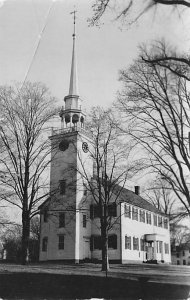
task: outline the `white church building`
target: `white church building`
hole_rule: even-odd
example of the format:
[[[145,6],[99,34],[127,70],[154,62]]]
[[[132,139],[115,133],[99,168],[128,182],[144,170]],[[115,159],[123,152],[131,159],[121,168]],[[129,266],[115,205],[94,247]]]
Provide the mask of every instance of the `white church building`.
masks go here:
[[[76,53],[75,46],[76,38],[74,22],[73,44],[69,94],[64,99],[65,105],[60,112],[61,122],[61,128],[52,130],[50,138],[52,146],[51,153],[52,157],[50,171],[50,196],[45,202],[40,205],[40,261],[69,261],[77,263],[84,260],[92,261],[101,260],[100,220],[98,214],[97,206],[93,201],[93,197],[83,184],[83,181],[80,175],[81,162],[89,176],[93,177],[93,162],[89,151],[92,146],[91,140],[91,136],[85,127],[85,120],[86,116],[82,110],[77,85]],[[108,255],[110,261],[123,263],[134,262],[143,262],[150,261],[171,263],[170,243],[169,222],[168,217],[158,210],[151,204],[139,195],[139,187],[136,186],[134,192],[124,188],[123,187],[117,201],[117,205],[113,205],[109,211],[110,215],[113,219],[117,220],[109,233],[108,240]]]

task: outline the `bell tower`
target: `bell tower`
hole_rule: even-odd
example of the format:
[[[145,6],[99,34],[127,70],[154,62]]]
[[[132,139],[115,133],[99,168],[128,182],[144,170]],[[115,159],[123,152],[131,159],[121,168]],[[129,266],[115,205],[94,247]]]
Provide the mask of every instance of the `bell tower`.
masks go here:
[[[81,108],[81,100],[79,96],[78,87],[76,53],[76,11],[72,12],[74,18],[73,45],[72,49],[71,72],[70,76],[69,93],[64,99],[64,105],[59,113],[61,120],[61,128],[54,128],[50,137],[51,143],[50,187],[50,198],[41,205],[41,236],[40,261],[51,260],[64,260],[77,262],[84,259],[84,244],[89,250],[85,248],[85,253],[90,253],[90,222],[84,227],[84,221],[88,219],[89,209],[89,205],[86,200],[86,190],[85,185],[87,181],[85,177],[91,178],[93,173],[93,163],[91,155],[93,149],[91,135],[85,128],[85,121],[86,117]]]
[[[81,107],[81,100],[79,96],[78,89],[78,82],[77,69],[76,48],[76,13],[75,9],[72,13],[74,16],[74,29],[72,37],[73,37],[73,46],[72,53],[71,70],[70,77],[69,94],[64,98],[65,106],[61,111],[60,113],[62,128],[74,127],[77,128],[84,128],[85,118],[85,114],[82,112]]]

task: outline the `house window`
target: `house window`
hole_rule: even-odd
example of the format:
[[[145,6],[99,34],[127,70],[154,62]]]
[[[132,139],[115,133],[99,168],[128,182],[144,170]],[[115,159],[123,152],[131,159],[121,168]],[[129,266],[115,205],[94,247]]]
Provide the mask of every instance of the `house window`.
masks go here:
[[[125,249],[130,249],[131,251],[131,236],[127,236],[126,234],[125,239]]]
[[[165,249],[165,254],[169,254],[169,244],[165,243],[164,245]]]
[[[134,237],[133,238],[133,250],[139,250],[139,239]]]
[[[159,253],[162,253],[162,241],[159,241]]]
[[[162,221],[162,217],[160,216],[158,216],[158,227],[162,227],[163,226]]]
[[[180,261],[178,259],[177,261],[177,265],[180,265]]]
[[[101,244],[101,236],[91,236],[90,243],[90,249],[91,251],[96,250],[100,250],[102,249]]]
[[[186,265],[186,260],[183,260],[183,265]]]
[[[87,222],[87,220],[86,215],[83,215],[83,228],[86,228]]]
[[[64,235],[59,235],[58,249],[61,250],[65,249],[64,248]]]
[[[179,258],[179,253],[176,254],[177,258]]]
[[[108,207],[108,216],[112,217],[116,217],[117,215],[117,208],[116,203],[111,203],[113,204],[109,204]]]
[[[108,238],[108,248],[111,249],[117,249],[117,235],[109,235]]]
[[[91,205],[90,208],[90,217],[91,219],[96,218],[100,218],[100,207],[97,205]],[[116,203],[113,203],[108,205],[107,204],[107,208],[106,206],[107,210],[108,216],[112,217],[116,217],[117,215],[117,208]]]
[[[100,213],[99,206],[97,205],[90,205],[90,217],[91,219],[95,218],[99,218],[100,217]]]
[[[150,212],[146,212],[146,220],[147,224],[151,224],[151,213]]]
[[[130,205],[126,205],[125,203],[125,212],[124,213],[125,217],[131,218],[131,206]]]
[[[157,219],[157,215],[154,214],[154,226],[158,226]]]
[[[45,252],[47,251],[48,239],[48,237],[44,237],[42,241],[42,251]]]
[[[185,251],[183,251],[183,256],[185,256]]]
[[[44,209],[43,220],[45,223],[48,222],[48,214],[47,210],[45,210]]]
[[[145,251],[145,242],[143,238],[141,238],[140,241],[140,245],[141,249],[139,250],[144,251]]]
[[[137,220],[138,222],[138,209],[133,207],[132,210],[132,218],[133,220]]]
[[[168,219],[166,217],[164,220],[164,228],[167,229],[168,229]]]
[[[142,210],[140,210],[140,222],[144,222],[145,224],[145,212]]]
[[[59,226],[60,228],[65,227],[65,213],[59,213]]]
[[[66,191],[66,180],[60,180],[59,183],[59,187],[60,193],[61,195],[65,195]]]

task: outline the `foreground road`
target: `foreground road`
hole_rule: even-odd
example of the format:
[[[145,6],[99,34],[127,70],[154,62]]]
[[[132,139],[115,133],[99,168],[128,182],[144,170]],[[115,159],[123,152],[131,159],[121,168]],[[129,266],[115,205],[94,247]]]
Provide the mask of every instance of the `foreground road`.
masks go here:
[[[108,273],[108,277],[115,278],[119,278],[133,280],[141,280],[149,282],[160,283],[172,284],[179,285],[185,285],[190,286],[190,267],[188,266],[157,265],[145,264],[129,264],[125,265],[111,265]],[[103,277],[107,275],[103,272],[101,272],[101,267],[99,264],[95,264],[85,263],[76,265],[72,264],[55,263],[33,264],[25,266],[13,264],[6,264],[0,263],[0,274],[7,273],[44,273],[52,274],[75,275],[83,275]]]

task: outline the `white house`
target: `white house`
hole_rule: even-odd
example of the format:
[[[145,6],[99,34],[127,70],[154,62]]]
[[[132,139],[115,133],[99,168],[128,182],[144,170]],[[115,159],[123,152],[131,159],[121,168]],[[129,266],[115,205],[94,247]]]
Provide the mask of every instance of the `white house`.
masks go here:
[[[85,128],[85,115],[82,110],[78,92],[77,81],[75,42],[76,37],[74,29],[73,40],[73,47],[70,82],[69,95],[64,98],[65,106],[60,112],[61,122],[61,128],[53,130],[50,138],[52,145],[52,158],[50,174],[50,198],[45,201],[40,207],[41,217],[40,254],[40,261],[55,260],[61,260],[78,262],[85,259],[94,260],[101,259],[100,227],[100,223],[97,206],[93,201],[93,197],[83,184],[83,181],[80,175],[80,169],[84,168],[89,178],[93,178],[93,162],[89,151],[92,146],[91,140],[91,136]],[[115,204],[113,195],[113,202],[108,211],[110,215],[116,221],[112,229],[109,233],[108,243],[110,260],[125,263],[131,261],[158,261],[171,263],[169,224],[167,216],[164,215],[148,202],[139,195],[137,186],[134,192],[123,188],[121,193]]]

